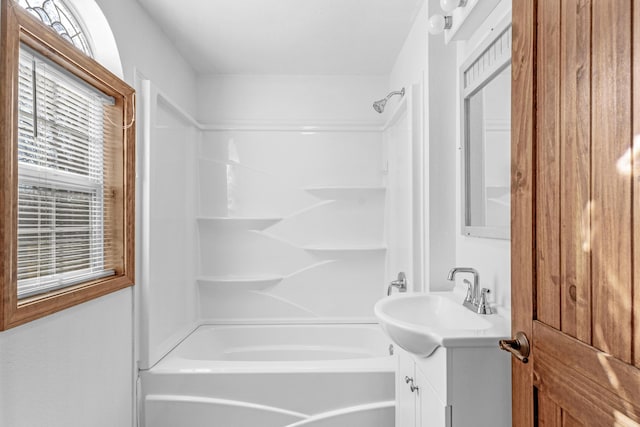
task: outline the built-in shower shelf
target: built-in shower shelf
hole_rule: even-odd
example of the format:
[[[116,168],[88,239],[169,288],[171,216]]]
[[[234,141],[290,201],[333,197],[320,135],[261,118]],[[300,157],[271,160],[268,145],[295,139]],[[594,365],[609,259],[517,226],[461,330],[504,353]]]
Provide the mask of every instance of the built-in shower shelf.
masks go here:
[[[350,199],[364,197],[369,197],[375,195],[384,193],[386,187],[376,186],[325,186],[321,187],[311,187],[305,188],[305,191],[310,194],[319,198],[338,200],[339,199]]]
[[[276,224],[284,218],[272,217],[198,217],[197,219],[199,223],[222,227],[226,229],[241,230],[263,230]]]
[[[372,245],[370,246],[307,246],[302,249],[306,250],[306,251],[320,255],[330,255],[334,256],[339,255],[345,255],[359,253],[374,253],[387,251],[385,246]]]
[[[197,278],[197,282],[201,285],[208,286],[214,286],[220,289],[224,289],[261,290],[280,283],[284,278],[285,276],[265,274],[266,275],[248,276],[202,276]]]

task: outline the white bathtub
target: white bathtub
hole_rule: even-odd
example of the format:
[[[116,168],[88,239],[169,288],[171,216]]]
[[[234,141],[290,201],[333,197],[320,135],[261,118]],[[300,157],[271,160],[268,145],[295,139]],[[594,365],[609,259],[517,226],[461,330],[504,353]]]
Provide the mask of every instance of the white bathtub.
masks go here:
[[[154,367],[141,373],[143,420],[146,427],[394,427],[394,388],[395,359],[389,353],[390,342],[377,325],[247,325],[243,326],[201,326]]]

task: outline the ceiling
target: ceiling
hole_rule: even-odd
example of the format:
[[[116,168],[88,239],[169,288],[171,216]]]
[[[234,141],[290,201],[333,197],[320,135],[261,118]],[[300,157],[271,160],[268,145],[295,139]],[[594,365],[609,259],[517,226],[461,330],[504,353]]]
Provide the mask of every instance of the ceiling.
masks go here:
[[[424,0],[164,0],[138,0],[172,40],[185,57],[200,74],[388,74]]]

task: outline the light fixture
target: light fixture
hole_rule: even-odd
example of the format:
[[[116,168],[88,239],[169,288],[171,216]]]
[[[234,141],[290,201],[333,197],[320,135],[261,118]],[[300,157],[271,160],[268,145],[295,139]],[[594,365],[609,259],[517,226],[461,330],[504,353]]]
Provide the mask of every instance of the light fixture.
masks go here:
[[[459,7],[463,7],[466,6],[467,0],[440,0],[440,5],[442,10],[448,13],[450,13],[455,9]]]
[[[453,19],[450,14],[457,8],[466,6],[469,0],[440,0],[440,8],[448,15],[435,14],[428,19],[428,30],[430,34],[434,35],[442,33],[444,30],[451,29],[453,24]]]
[[[435,14],[429,18],[428,23],[428,30],[430,34],[434,35],[442,33],[446,29],[451,29],[453,21],[451,16],[444,16],[439,14]]]

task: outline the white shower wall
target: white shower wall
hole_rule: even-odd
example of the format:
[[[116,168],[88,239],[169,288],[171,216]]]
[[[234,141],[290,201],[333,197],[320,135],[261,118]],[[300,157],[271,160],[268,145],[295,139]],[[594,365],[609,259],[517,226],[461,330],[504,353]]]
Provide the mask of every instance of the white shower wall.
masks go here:
[[[138,286],[136,290],[140,309],[138,314],[140,327],[139,367],[145,369],[151,367],[183,338],[185,334],[193,329],[196,318],[195,258],[196,242],[195,208],[196,202],[196,154],[200,131],[196,123],[149,80],[139,79],[137,83],[140,109],[144,118],[138,144],[138,214],[140,218],[138,232]]]
[[[372,306],[384,293],[386,277],[385,266],[387,247],[385,240],[386,156],[383,145],[382,118],[370,108],[372,101],[386,95],[386,77],[373,76],[215,76],[200,79],[199,119],[204,128],[198,162],[199,192],[198,196],[199,264],[198,284],[200,319],[206,322],[352,322],[373,321]]]
[[[415,243],[419,236],[414,221],[414,217],[419,212],[415,209],[413,189],[417,182],[418,177],[413,162],[416,151],[412,143],[412,135],[419,131],[419,110],[413,108],[414,97],[418,96],[421,89],[420,84],[405,88],[405,97],[395,105],[390,105],[388,114],[389,118],[384,128],[383,136],[387,161],[387,170],[385,182],[386,191],[385,216],[386,220],[385,229],[385,239],[388,247],[386,269],[390,280],[396,278],[399,272],[405,273],[409,290],[421,290],[421,260],[414,258]]]
[[[388,76],[376,76],[356,75],[352,76],[326,75],[212,75],[200,77],[197,82],[198,92],[197,105],[198,121],[205,124],[223,124],[238,123],[261,124],[294,124],[305,125],[322,123],[339,124],[382,124],[384,119],[371,108],[373,101],[381,98],[388,93]]]

